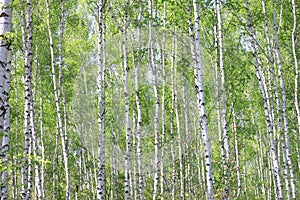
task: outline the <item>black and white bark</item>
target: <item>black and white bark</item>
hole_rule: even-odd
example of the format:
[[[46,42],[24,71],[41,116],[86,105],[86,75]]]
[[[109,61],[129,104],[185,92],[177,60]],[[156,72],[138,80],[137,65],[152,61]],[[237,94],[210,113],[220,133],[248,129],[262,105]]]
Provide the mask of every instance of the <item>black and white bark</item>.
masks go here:
[[[139,88],[140,71],[142,55],[141,48],[141,21],[143,9],[143,5],[141,0],[139,2],[139,12],[137,20],[138,22],[138,57],[137,62],[134,73],[135,73],[135,100],[137,112],[137,126],[136,130],[137,144],[137,153],[138,183],[138,195],[140,200],[144,200],[144,180],[143,165],[142,154],[143,156],[142,147],[142,108],[140,99]]]
[[[159,119],[160,103],[158,91],[157,74],[157,67],[155,61],[154,47],[153,26],[153,0],[148,0],[149,14],[150,18],[149,23],[149,37],[148,48],[149,66],[152,73],[152,81],[154,93],[155,105],[155,111],[153,121],[154,119],[154,146],[155,150],[154,163],[154,181],[153,200],[154,200],[158,199],[158,195],[159,173],[159,144],[160,146],[159,137]]]
[[[10,107],[9,103],[10,93],[10,83],[11,61],[10,53],[11,51],[11,42],[9,37],[12,30],[12,9],[10,0],[1,0],[0,3],[0,37],[1,35],[0,44],[0,79],[0,131],[2,135],[0,147],[0,153],[2,165],[5,166],[7,163],[7,156],[9,148],[10,128]],[[1,188],[0,199],[4,200],[8,199],[8,169],[1,171]]]
[[[61,142],[64,168],[65,176],[65,185],[66,183],[65,190],[65,198],[66,200],[70,200],[71,196],[70,185],[69,162],[68,155],[68,149],[67,145],[68,141],[67,137],[65,137],[64,127],[63,122],[63,118],[61,108],[61,96],[59,86],[57,79],[57,75],[55,63],[55,56],[54,47],[53,36],[52,32],[51,25],[50,7],[49,0],[46,0],[46,7],[48,15],[47,18],[47,27],[48,31],[50,48],[51,64],[51,68],[53,87],[54,91],[55,101],[56,110],[58,127],[58,131],[60,135]]]
[[[273,14],[273,18],[275,41],[275,52],[277,61],[278,69],[278,76],[280,83],[281,94],[282,100],[282,109],[283,119],[284,129],[285,149],[283,149],[283,151],[285,150],[288,168],[289,168],[289,174],[292,196],[293,200],[297,198],[297,191],[293,165],[291,156],[290,143],[290,136],[288,120],[287,111],[287,105],[286,98],[287,100],[286,94],[285,83],[283,77],[283,72],[281,59],[280,50],[280,45],[278,35],[278,29],[276,17],[276,11],[275,8]]]
[[[31,0],[27,0],[26,15],[26,26],[23,20],[23,28],[22,34],[24,51],[25,67],[25,72],[24,95],[25,93],[24,102],[24,138],[25,136],[24,145],[24,159],[21,172],[21,185],[22,189],[21,194],[22,199],[30,199],[31,197],[32,178],[31,177],[31,161],[27,159],[31,152],[31,145],[32,137],[31,139],[32,131],[30,120],[30,115],[31,111],[30,111],[32,103],[32,54],[33,56],[32,49],[32,20],[33,8]]]
[[[165,59],[165,49],[166,35],[165,37],[166,25],[167,3],[168,2],[164,1],[163,6],[163,37],[161,47],[161,53],[162,81],[162,87],[161,106],[161,121],[162,125],[161,134],[161,147],[160,166],[160,195],[162,200],[165,198],[164,189],[164,185],[165,173],[164,164],[165,148],[166,128],[166,120],[165,101],[165,96],[166,90],[165,92],[166,84],[166,78]]]
[[[204,85],[203,76],[203,68],[201,52],[200,35],[200,20],[198,4],[198,0],[193,0],[194,16],[194,34],[191,34],[192,40],[191,46],[192,50],[193,57],[194,63],[194,74],[195,86],[196,90],[197,104],[201,121],[201,127],[202,137],[204,142],[205,160],[206,175],[207,195],[207,199],[214,199],[214,193],[213,180],[212,169],[211,150],[207,122],[207,117],[205,99]]]
[[[105,81],[105,65],[104,58],[105,56],[103,40],[104,33],[103,29],[104,19],[104,14],[105,10],[106,0],[101,0],[97,6],[98,16],[97,20],[98,28],[98,74],[97,78],[98,100],[98,124],[99,128],[98,143],[98,158],[97,181],[97,200],[101,200],[105,199],[105,192],[106,194],[105,185],[106,180],[105,167],[105,116],[106,112]]]
[[[222,140],[223,138],[222,144],[225,148],[221,147],[225,151],[223,155],[224,168],[224,176],[225,182],[223,198],[228,199],[230,194],[228,193],[230,192],[229,188],[230,168],[230,145],[228,129],[227,114],[227,105],[226,84],[225,70],[224,61],[224,49],[223,40],[222,23],[221,6],[221,2],[220,0],[216,0],[216,4],[217,24],[217,35],[218,39],[219,55],[219,64],[221,79],[220,85],[221,87],[221,93],[222,113],[221,111],[222,130],[223,134],[222,135]]]
[[[259,83],[260,91],[261,92],[264,103],[264,110],[266,119],[266,123],[268,136],[270,140],[270,150],[271,156],[274,175],[276,183],[275,185],[276,189],[276,194],[278,195],[278,199],[284,199],[283,186],[281,178],[281,172],[279,164],[278,157],[276,150],[275,137],[273,128],[273,124],[274,122],[271,114],[271,110],[269,94],[266,82],[266,80],[263,68],[262,62],[258,54],[258,47],[255,30],[254,29],[251,15],[248,0],[246,0],[246,4],[248,19],[248,25],[250,30],[251,44],[251,48],[254,59],[254,64],[256,72],[256,75]]]

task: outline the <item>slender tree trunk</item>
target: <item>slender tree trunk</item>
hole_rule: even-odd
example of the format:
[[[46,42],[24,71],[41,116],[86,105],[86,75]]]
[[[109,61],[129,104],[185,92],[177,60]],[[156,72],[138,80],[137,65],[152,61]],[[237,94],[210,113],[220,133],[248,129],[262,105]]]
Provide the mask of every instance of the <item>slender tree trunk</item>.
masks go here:
[[[217,112],[218,130],[218,134],[220,146],[220,151],[223,162],[224,161],[226,157],[225,152],[224,144],[223,140],[222,129],[221,112],[220,103],[220,92],[219,70],[219,61],[218,40],[218,36],[217,27],[218,26],[214,25],[214,41],[215,55],[214,82],[214,86],[216,93],[216,106]],[[223,165],[223,172],[225,175],[224,167]],[[224,165],[224,163],[221,164]],[[216,1],[215,2],[216,4]]]
[[[266,197],[265,180],[264,165],[263,152],[262,148],[261,135],[259,131],[260,130],[256,131],[256,138],[258,145],[258,152],[259,166],[261,177],[262,183],[261,187],[262,191],[262,196]],[[254,118],[252,114],[252,123],[254,123]]]
[[[30,166],[32,162],[27,159],[31,151],[31,140],[32,130],[30,124],[30,112],[32,101],[32,12],[33,12],[31,0],[27,0],[26,19],[26,28],[23,22],[23,46],[25,47],[24,51],[25,57],[25,90],[24,113],[24,132],[25,136],[24,149],[24,162],[22,168],[22,177],[21,181],[22,189],[21,193],[22,195],[22,199],[31,199],[31,170]],[[25,34],[27,29],[27,35]]]
[[[19,181],[20,177],[19,170],[15,170],[12,172],[13,182],[13,199],[17,199],[18,198],[19,190]],[[17,89],[15,95],[15,100],[17,107],[17,112],[16,110],[17,115],[15,117],[15,127],[17,127],[17,131],[16,133],[15,140],[18,141],[19,137],[19,107],[20,109],[19,102],[19,93]],[[13,162],[15,166],[18,166],[20,162],[19,159],[15,158],[17,159],[13,159]],[[18,85],[19,81],[18,82],[18,78],[16,75],[14,84],[17,85]],[[14,152],[15,155],[18,155],[19,151],[17,147],[16,150]],[[14,67],[14,74],[17,74],[17,67]],[[17,58],[16,54],[14,57],[14,61],[16,61],[16,56]],[[15,64],[14,66],[16,66]]]
[[[0,119],[1,117],[0,124],[0,131],[3,135],[1,139],[1,158],[2,164],[4,167],[7,163],[7,156],[9,148],[10,128],[10,107],[9,103],[10,93],[10,82],[11,62],[10,51],[11,51],[10,47],[11,43],[6,36],[10,34],[12,27],[12,15],[11,0],[0,0],[0,10],[1,14],[0,19],[0,34],[2,37],[0,40],[0,65],[1,63],[0,72]],[[8,171],[4,169],[1,173],[1,192],[0,199],[4,200],[8,199]]]
[[[180,199],[184,200],[185,199],[184,180],[184,172],[183,161],[182,146],[181,133],[180,120],[179,111],[178,106],[179,108],[178,101],[178,90],[175,82],[173,83],[174,87],[174,101],[175,113],[176,121],[177,135],[177,139],[178,145],[177,143],[178,151],[179,162],[180,186]],[[173,72],[174,74],[175,80],[177,80],[177,73],[176,64],[177,60],[176,57],[177,49],[177,45],[175,37],[175,34],[173,37],[173,41],[172,60],[172,68],[174,68]]]
[[[177,175],[176,168],[176,161],[174,148],[175,134],[174,135],[175,129],[174,119],[175,105],[175,74],[174,57],[175,51],[174,53],[175,45],[173,40],[172,46],[172,50],[171,67],[171,76],[172,98],[171,116],[170,129],[170,134],[171,148],[172,166],[172,187],[171,192],[172,200],[175,200],[176,190],[177,184],[176,186],[177,178],[176,173]]]
[[[38,141],[37,132],[37,128],[35,110],[36,100],[37,80],[37,76],[39,68],[38,61],[36,58],[37,66],[34,72],[33,92],[32,97],[32,102],[30,110],[30,125],[32,129],[32,141],[33,155],[35,159],[38,159],[39,155]],[[42,195],[41,180],[40,167],[37,161],[34,164],[34,170],[35,174],[34,178],[35,190],[35,195],[38,200],[42,200],[43,199]]]
[[[236,120],[236,116],[234,107],[233,102],[231,106],[232,111],[232,115],[233,129],[232,128],[234,135],[234,139],[235,157],[235,167],[237,178],[237,192],[235,196],[237,199],[240,196],[242,187],[241,182],[240,164],[239,156],[238,139],[238,132]],[[263,178],[262,180],[264,180]]]
[[[225,183],[224,190],[223,199],[228,199],[230,194],[229,186],[230,166],[230,146],[228,130],[227,113],[227,102],[225,74],[224,59],[224,52],[223,39],[222,26],[221,5],[220,6],[221,2],[222,1],[218,0],[216,2],[217,22],[218,20],[217,27],[218,42],[219,50],[219,62],[221,77],[221,85],[222,107],[222,125],[223,133],[222,137],[224,138],[224,143],[225,157],[223,157],[224,166],[224,175]]]
[[[166,21],[167,3],[168,2],[164,1],[163,6],[163,35],[161,51],[162,73],[162,88],[161,107],[161,119],[162,123],[161,144],[161,149],[160,168],[160,195],[162,200],[164,200],[165,196],[164,191],[164,179],[166,178],[165,173],[164,165],[165,147],[166,127],[166,121],[165,102],[165,93],[166,81],[165,62],[165,44],[166,40],[165,36],[166,26]]]
[[[278,67],[278,73],[280,84],[282,100],[282,108],[284,127],[284,134],[286,149],[282,149],[286,151],[287,164],[289,168],[289,172],[292,196],[293,199],[297,199],[297,192],[295,179],[294,170],[292,162],[290,146],[290,138],[288,121],[286,104],[286,97],[285,84],[283,78],[282,70],[282,66],[280,52],[280,46],[278,36],[277,24],[276,19],[276,13],[275,8],[273,13],[274,25],[274,32],[276,44],[275,47],[276,51],[276,55]]]
[[[45,155],[44,138],[44,133],[43,116],[43,98],[41,94],[40,99],[40,125],[41,143],[41,154],[42,159],[41,168],[41,183],[42,199],[46,198],[45,197],[45,188],[44,190],[45,184]]]
[[[106,176],[105,171],[105,116],[106,110],[105,103],[106,105],[105,96],[105,66],[103,60],[105,52],[103,52],[103,17],[105,8],[106,0],[100,0],[98,7],[98,56],[98,75],[97,79],[98,97],[98,124],[99,128],[98,145],[98,160],[97,183],[97,200],[101,200],[105,199],[106,190],[105,189]]]
[[[299,78],[298,63],[296,51],[296,40],[297,34],[296,36],[297,26],[297,18],[296,13],[297,9],[296,7],[295,0],[292,0],[293,19],[293,23],[292,40],[292,45],[293,55],[295,74],[295,81],[294,79],[295,85],[294,94],[296,113],[297,113],[298,131],[298,136],[300,132],[300,109],[298,95],[298,87]]]
[[[139,6],[138,25],[138,56],[137,65],[135,69],[135,99],[137,111],[137,158],[138,178],[139,198],[141,200],[145,199],[144,198],[144,177],[143,173],[142,146],[142,134],[141,130],[142,126],[142,109],[139,95],[139,77],[141,62],[141,58],[142,54],[141,49],[141,21],[143,9],[142,5],[142,1],[140,0],[139,2]]]
[[[67,156],[68,158],[69,153],[68,146],[68,128],[67,124],[68,120],[67,113],[67,107],[65,89],[64,79],[63,70],[63,63],[64,65],[63,56],[63,40],[64,36],[65,18],[65,9],[64,0],[61,0],[61,12],[59,28],[59,79],[59,83],[60,83],[58,88],[61,88],[62,99],[63,115],[63,135],[65,146],[63,152],[65,165],[68,165],[69,162]],[[68,177],[67,179],[66,177],[66,198],[70,200],[71,192],[71,188],[70,184],[69,175],[68,176],[69,171],[68,167],[66,167],[65,172]]]
[[[58,121],[56,117],[56,125],[55,142],[55,148],[52,160],[52,179],[53,195],[53,199],[56,199],[57,195],[57,179],[58,175],[57,170],[57,165],[56,167],[58,160],[58,142],[59,134]]]
[[[63,156],[63,160],[65,172],[66,189],[64,190],[66,191],[65,198],[66,200],[70,200],[70,182],[69,167],[68,156],[67,141],[67,137],[65,137],[63,126],[60,103],[61,101],[60,94],[60,90],[57,82],[55,64],[54,46],[52,32],[50,24],[50,9],[49,0],[46,0],[46,4],[48,15],[47,21],[49,38],[50,49],[51,61],[51,65],[52,79],[54,90],[56,108],[58,124],[58,127],[61,138],[62,152]]]
[[[295,139],[299,138],[300,128],[300,110],[298,93],[300,92],[298,91],[299,85],[299,76],[298,63],[296,51],[296,40],[297,22],[297,18],[296,13],[297,9],[296,7],[295,0],[292,0],[293,21],[292,42],[292,46],[294,65],[295,74],[294,83],[295,87],[294,92],[294,96],[295,106],[297,117],[297,122],[298,126],[297,126],[296,130],[298,130],[298,134],[295,134]],[[298,161],[298,168],[300,171],[300,163],[298,143],[296,140],[296,145],[295,143]]]
[[[274,123],[271,115],[270,102],[268,91],[267,89],[265,76],[262,67],[262,63],[258,55],[258,49],[256,41],[256,36],[255,31],[253,27],[252,20],[250,12],[248,0],[246,0],[246,4],[248,16],[248,20],[250,32],[251,40],[251,48],[254,58],[255,63],[254,63],[256,71],[256,75],[259,82],[260,92],[261,90],[263,101],[264,99],[264,108],[266,120],[267,130],[269,136],[272,159],[274,174],[276,182],[276,190],[278,194],[278,198],[280,199],[284,199],[284,195],[282,189],[283,185],[282,185],[280,168],[278,160],[278,156],[276,150],[275,140],[274,138],[273,123]]]
[[[182,94],[183,106],[184,124],[184,128],[182,144],[184,144],[183,148],[186,154],[181,156],[185,156],[185,160],[187,161],[186,172],[187,173],[183,173],[183,179],[187,179],[186,180],[183,184],[184,190],[184,196],[188,196],[192,195],[192,193],[191,189],[192,183],[191,182],[193,177],[191,171],[191,157],[192,155],[190,151],[191,149],[191,144],[192,138],[190,132],[189,108],[188,91],[188,85],[186,72],[187,68],[186,63],[185,64],[184,62],[182,78],[183,76],[182,87]],[[184,171],[185,166],[184,162],[182,167]],[[190,195],[185,195],[188,194]]]
[[[153,200],[159,199],[158,198],[158,194],[159,174],[159,123],[159,110],[160,104],[157,85],[157,71],[155,62],[154,47],[154,42],[152,26],[153,20],[153,2],[154,1],[150,0],[148,2],[150,19],[149,22],[149,41],[148,45],[149,61],[150,68],[152,72],[152,80],[154,93],[155,103],[154,125],[154,143],[155,147],[154,168],[154,183]]]
[[[125,200],[127,200],[131,199],[130,190],[131,190],[130,179],[131,175],[130,174],[131,170],[130,169],[131,163],[132,141],[131,123],[130,114],[130,101],[128,83],[129,68],[128,64],[127,45],[127,29],[129,25],[130,21],[129,20],[129,16],[130,0],[127,0],[126,4],[123,28],[122,30],[123,32],[123,62],[123,72],[124,92],[125,110],[125,114],[126,136],[126,142],[125,163]]]
[[[191,47],[192,47],[192,51],[194,62],[194,74],[196,91],[198,108],[201,121],[201,125],[202,137],[204,141],[205,157],[206,172],[207,194],[207,199],[214,199],[213,194],[214,196],[213,180],[212,171],[211,150],[207,122],[207,118],[205,100],[204,95],[203,68],[201,55],[200,34],[200,19],[198,7],[198,0],[193,0],[194,14],[194,23],[195,39],[193,36]]]

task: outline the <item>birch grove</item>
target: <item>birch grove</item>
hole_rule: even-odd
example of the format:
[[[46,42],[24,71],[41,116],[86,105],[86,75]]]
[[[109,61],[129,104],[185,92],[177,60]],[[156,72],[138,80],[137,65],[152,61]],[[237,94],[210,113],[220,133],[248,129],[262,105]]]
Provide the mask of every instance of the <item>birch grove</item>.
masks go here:
[[[47,0],[43,1],[21,0],[1,0],[0,6],[0,155],[1,199],[76,199],[124,199],[128,200],[185,199],[269,199],[298,199],[300,170],[299,132],[300,128],[299,99],[299,26],[298,22],[299,12],[297,1],[244,0],[212,1],[189,0],[185,1],[122,0]]]

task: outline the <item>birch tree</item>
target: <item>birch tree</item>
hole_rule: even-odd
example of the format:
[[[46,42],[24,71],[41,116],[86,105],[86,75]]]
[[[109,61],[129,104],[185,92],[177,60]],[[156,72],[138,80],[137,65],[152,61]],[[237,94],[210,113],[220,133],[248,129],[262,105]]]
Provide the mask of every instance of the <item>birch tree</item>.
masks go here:
[[[135,78],[135,100],[137,112],[137,153],[138,179],[138,183],[139,199],[143,200],[144,198],[144,175],[143,171],[142,148],[142,129],[141,131],[142,125],[142,109],[139,94],[139,78],[141,63],[142,54],[141,51],[141,41],[142,43],[141,36],[141,20],[143,12],[143,5],[141,0],[139,2],[139,13],[137,18],[138,24],[138,52],[138,56],[137,65],[134,72]]]
[[[194,74],[195,86],[196,90],[197,104],[201,121],[201,127],[202,137],[204,141],[205,156],[206,174],[207,195],[207,199],[214,199],[213,194],[214,196],[213,180],[212,171],[211,150],[207,122],[207,117],[204,92],[203,71],[203,66],[201,54],[200,33],[200,19],[198,5],[198,0],[193,0],[194,16],[194,27],[195,35],[191,34],[192,40],[191,46],[194,63]]]
[[[224,145],[225,155],[223,159],[225,163],[224,166],[225,185],[224,192],[224,199],[228,199],[229,197],[229,187],[230,165],[230,146],[228,129],[227,114],[227,101],[225,76],[224,57],[223,35],[222,30],[222,25],[221,6],[221,2],[222,1],[218,0],[216,2],[217,22],[218,20],[217,29],[218,40],[219,52],[219,63],[221,75],[221,85],[222,107],[222,124],[224,143],[221,144]]]
[[[25,67],[25,82],[24,86],[25,92],[24,91],[25,96],[24,107],[24,134],[25,138],[24,143],[24,159],[23,163],[21,177],[22,175],[21,181],[22,189],[21,193],[22,199],[30,199],[31,197],[32,180],[31,175],[31,161],[28,161],[28,157],[31,153],[31,145],[32,139],[31,137],[32,133],[32,129],[30,123],[30,117],[32,101],[32,54],[33,56],[32,49],[32,19],[33,9],[31,0],[27,0],[26,19],[26,27],[23,28],[23,45],[24,49]]]
[[[154,183],[153,200],[156,200],[158,197],[159,172],[159,121],[159,117],[160,103],[158,94],[157,81],[157,68],[155,63],[154,44],[153,32],[152,27],[153,19],[153,2],[154,1],[150,0],[148,2],[149,10],[149,14],[150,18],[149,23],[149,41],[148,45],[149,61],[149,65],[152,72],[152,81],[154,93],[155,105],[154,124],[154,142],[155,148],[154,167]]]
[[[10,82],[11,62],[11,58],[10,54],[11,48],[11,40],[10,35],[12,28],[12,15],[11,0],[2,0],[0,3],[0,37],[1,35],[0,44],[0,61],[1,65],[0,70],[0,108],[1,112],[0,117],[0,132],[4,134],[1,139],[1,150],[0,154],[2,163],[2,165],[7,165],[7,155],[9,147],[10,129],[10,107],[9,103],[10,93]],[[8,170],[1,171],[1,194],[0,196],[2,200],[8,199]]]
[[[66,187],[65,189],[66,193],[65,195],[65,199],[68,200],[71,198],[70,183],[69,165],[68,152],[68,146],[67,148],[68,139],[64,132],[63,125],[63,123],[61,107],[60,102],[61,104],[61,97],[59,85],[58,85],[56,69],[55,64],[55,60],[54,47],[53,36],[50,23],[51,25],[50,7],[49,0],[46,0],[46,7],[48,15],[47,18],[47,26],[49,37],[50,50],[51,62],[51,69],[53,86],[55,99],[56,112],[57,116],[57,120],[58,128],[60,136],[62,148],[63,159],[65,174]]]
[[[105,63],[104,64],[103,59],[105,52],[102,50],[104,49],[103,44],[103,17],[105,9],[106,0],[101,0],[97,6],[98,12],[98,17],[97,21],[98,25],[98,73],[97,81],[98,95],[98,124],[99,128],[98,145],[98,160],[97,183],[97,196],[98,200],[106,199],[105,198],[105,143],[105,114],[106,110],[105,105]]]
[[[263,69],[262,68],[262,63],[260,58],[258,55],[258,47],[256,41],[256,36],[255,31],[253,27],[252,19],[250,11],[249,6],[248,0],[246,0],[246,4],[248,19],[248,25],[250,30],[251,44],[251,48],[253,55],[255,63],[254,63],[256,71],[256,75],[259,82],[259,85],[262,96],[264,103],[264,109],[266,120],[267,130],[270,140],[270,146],[273,169],[274,174],[276,183],[276,194],[278,195],[278,199],[284,199],[284,195],[282,189],[283,185],[282,184],[280,167],[278,161],[278,155],[277,155],[275,142],[273,128],[273,123],[274,123],[271,115],[270,102],[268,91],[266,84],[266,80]]]
[[[291,183],[292,194],[292,198],[295,199],[297,198],[296,184],[295,181],[294,170],[291,157],[289,129],[287,113],[287,107],[286,98],[287,100],[286,94],[285,83],[283,79],[283,72],[280,51],[280,46],[278,36],[278,30],[276,16],[276,11],[275,8],[273,14],[273,18],[275,41],[275,52],[277,60],[278,68],[278,76],[280,83],[281,92],[282,100],[282,110],[284,126],[284,135],[286,148],[282,150],[286,151],[287,164],[289,168],[289,174]]]

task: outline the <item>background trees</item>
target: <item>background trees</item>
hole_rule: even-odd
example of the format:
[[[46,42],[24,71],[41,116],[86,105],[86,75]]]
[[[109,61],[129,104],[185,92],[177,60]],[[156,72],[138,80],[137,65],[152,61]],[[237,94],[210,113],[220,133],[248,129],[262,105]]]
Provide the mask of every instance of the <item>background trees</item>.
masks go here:
[[[299,128],[298,61],[298,11],[295,2],[281,1],[180,1],[108,0],[104,1],[74,0],[63,1],[41,0],[25,1],[1,1],[0,25],[1,37],[0,57],[2,65],[0,72],[1,113],[1,199],[207,199],[297,199],[299,187]],[[9,28],[10,8],[13,16],[12,32]]]

